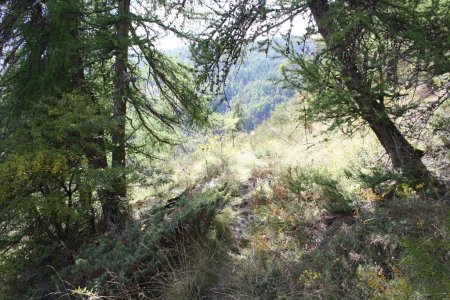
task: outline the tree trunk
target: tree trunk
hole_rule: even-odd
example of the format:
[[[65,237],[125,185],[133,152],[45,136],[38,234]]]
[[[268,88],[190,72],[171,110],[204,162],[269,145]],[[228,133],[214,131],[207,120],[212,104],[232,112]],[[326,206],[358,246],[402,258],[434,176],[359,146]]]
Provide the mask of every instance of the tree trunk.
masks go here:
[[[102,129],[96,134],[90,136],[84,141],[86,145],[84,148],[84,151],[88,161],[90,168],[96,170],[105,170],[108,166],[106,154],[104,130]],[[87,200],[89,207],[89,221],[91,233],[94,234],[96,233],[96,215],[94,207],[93,199],[91,190],[85,196]],[[104,205],[108,200],[109,194],[102,188],[97,189],[97,195],[101,204]]]
[[[344,44],[333,44],[331,36],[333,32],[332,24],[323,22],[328,18],[329,6],[329,0],[311,0],[308,5],[318,27],[319,32],[323,37],[326,44],[330,47],[342,66],[341,72],[346,86],[349,90],[359,96],[353,96],[358,107],[361,117],[368,123],[389,156],[394,167],[400,169],[404,172],[418,179],[429,179],[430,175],[426,167],[421,160],[423,153],[419,150],[415,149],[406,139],[394,123],[389,117],[382,101],[378,101],[374,97],[371,91],[371,87],[368,80],[362,76],[365,73],[359,70],[356,63],[356,51],[353,46],[352,32],[347,33],[348,37],[344,38]],[[359,28],[355,28],[355,32],[358,33]]]
[[[104,129],[100,129],[96,132],[91,134],[87,137],[83,139],[83,150],[89,164],[89,168],[98,170],[105,169],[108,167],[106,154]],[[72,78],[74,89],[79,91],[91,101],[92,105],[97,105],[97,101],[94,94],[86,84],[84,63],[79,47],[72,52],[70,57],[71,65],[76,68]],[[80,186],[80,201],[89,209],[89,225],[91,234],[96,234],[96,217],[93,199],[93,191],[84,189],[84,187]],[[74,40],[76,41],[80,40],[80,21],[82,17],[81,11],[75,11],[70,11],[67,18],[78,21],[71,28],[70,33]],[[103,203],[106,196],[105,190],[101,189],[96,192],[102,203]]]
[[[119,19],[117,23],[117,40],[118,46],[116,50],[115,75],[114,112],[113,116],[116,123],[116,127],[113,132],[112,137],[113,150],[112,151],[112,168],[117,169],[121,174],[113,181],[113,192],[109,199],[108,203],[104,204],[103,211],[105,220],[105,224],[110,228],[112,224],[116,225],[122,221],[121,210],[121,203],[126,200],[127,190],[126,177],[125,173],[126,161],[126,151],[125,147],[126,131],[126,111],[128,84],[127,76],[128,52],[128,41],[130,26],[129,13],[130,15],[130,0],[118,0],[118,13]]]
[[[393,167],[400,169],[413,177],[426,179],[430,175],[426,167],[421,160],[423,152],[413,147],[405,138],[393,122],[386,116],[387,118],[369,123],[370,127],[373,131],[389,156],[391,160]]]

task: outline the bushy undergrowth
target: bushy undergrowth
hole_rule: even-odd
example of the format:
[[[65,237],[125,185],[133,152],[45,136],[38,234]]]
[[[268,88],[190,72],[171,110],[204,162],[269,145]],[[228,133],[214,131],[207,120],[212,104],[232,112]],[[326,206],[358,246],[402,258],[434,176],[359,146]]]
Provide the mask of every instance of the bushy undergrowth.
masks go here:
[[[197,249],[215,248],[213,240],[207,237],[216,214],[223,208],[227,201],[223,193],[210,191],[190,198],[182,197],[169,208],[165,206],[153,207],[147,212],[142,222],[134,224],[119,236],[105,237],[99,240],[97,244],[86,247],[76,258],[75,265],[66,271],[62,277],[71,284],[59,289],[64,290],[71,289],[72,293],[87,297],[91,294],[105,296],[109,295],[127,299],[133,299],[144,295],[148,298],[158,296],[164,288],[163,283],[168,280],[169,271],[182,266],[186,259],[187,252],[197,244]]]
[[[254,193],[256,198],[253,211],[256,215],[249,248],[239,262],[242,269],[225,289],[228,299],[338,299],[421,299],[427,298],[440,299],[449,296],[450,287],[448,281],[450,270],[448,266],[449,240],[449,193],[438,193],[419,184],[411,185],[408,180],[397,173],[383,171],[378,167],[364,173],[350,174],[354,185],[359,186],[353,193],[345,192],[349,188],[327,171],[304,168],[285,172],[281,174],[267,174],[262,169],[252,173],[260,179],[257,186],[269,185],[271,192],[262,192],[257,188]],[[342,209],[331,206],[325,209],[324,203],[344,203],[349,205]]]
[[[248,177],[237,177],[236,162],[229,162],[225,156],[208,162],[201,178],[200,189],[193,183],[189,195],[164,206],[153,206],[143,212],[140,220],[129,224],[128,228],[119,234],[104,236],[87,245],[76,255],[72,266],[56,257],[29,257],[26,269],[31,270],[35,266],[49,266],[27,273],[21,265],[14,274],[17,288],[33,287],[20,293],[20,299],[35,299],[50,290],[55,293],[47,294],[47,298],[96,299],[108,298],[131,299],[389,299],[444,299],[450,297],[449,238],[450,222],[449,189],[436,191],[431,187],[406,177],[381,165],[370,168],[366,161],[344,172],[320,167],[288,167],[280,165],[273,154],[269,163],[254,165]],[[232,209],[237,213],[241,210],[251,217],[246,243],[237,240],[229,221]],[[219,214],[231,196],[245,201],[232,206],[223,214]],[[200,192],[204,186],[225,188],[227,193],[210,190]],[[14,261],[10,259],[10,264],[2,268],[13,274]],[[40,286],[30,285],[30,281],[41,282]]]
[[[49,274],[54,274],[55,269],[61,269],[73,263],[68,249],[56,241],[47,244],[35,243],[28,243],[25,248],[13,249],[5,255],[0,255],[0,299],[39,299],[44,295],[53,290],[54,286],[49,278]]]
[[[343,213],[352,213],[355,204],[355,200],[350,193],[343,189],[339,181],[329,172],[325,169],[311,168],[298,168],[294,170],[290,169],[282,179],[285,185],[289,190],[297,195],[304,201],[316,201],[319,207],[323,208],[330,212]]]

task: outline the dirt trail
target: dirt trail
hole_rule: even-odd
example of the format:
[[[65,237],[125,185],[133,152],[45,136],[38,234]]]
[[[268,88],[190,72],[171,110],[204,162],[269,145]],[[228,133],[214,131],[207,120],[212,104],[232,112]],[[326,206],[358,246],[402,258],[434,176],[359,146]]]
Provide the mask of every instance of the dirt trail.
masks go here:
[[[249,241],[249,234],[251,222],[254,221],[254,217],[252,211],[250,207],[250,199],[252,190],[249,185],[243,185],[240,190],[240,196],[234,198],[231,202],[231,211],[232,211],[229,222],[229,226],[236,243],[239,248],[244,248],[248,245]]]
[[[255,217],[250,206],[250,200],[253,189],[250,184],[244,183],[239,190],[239,196],[233,198],[230,203],[231,212],[227,224],[230,229],[233,240],[233,246],[229,253],[230,260],[224,265],[220,271],[220,276],[217,283],[210,289],[208,295],[203,296],[203,299],[247,299],[247,295],[243,295],[236,297],[239,287],[240,282],[237,281],[238,278],[242,278],[242,272],[244,272],[242,265],[244,261],[248,259],[248,251],[251,239],[251,227]],[[232,289],[234,284],[236,284],[236,289]]]

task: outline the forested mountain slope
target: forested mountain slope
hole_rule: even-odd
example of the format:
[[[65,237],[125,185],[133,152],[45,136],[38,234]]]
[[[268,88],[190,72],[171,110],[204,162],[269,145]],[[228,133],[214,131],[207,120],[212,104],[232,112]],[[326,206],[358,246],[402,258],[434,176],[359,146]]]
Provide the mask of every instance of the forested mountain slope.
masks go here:
[[[229,105],[231,110],[235,109],[238,104],[242,105],[244,126],[246,131],[251,131],[259,124],[270,116],[276,105],[284,102],[291,98],[295,93],[293,89],[287,89],[282,87],[279,83],[281,79],[281,68],[282,64],[286,63],[286,59],[279,54],[272,50],[267,53],[255,50],[247,53],[242,64],[234,68],[231,72],[226,84],[225,93],[226,99],[230,102],[225,104]],[[223,104],[221,111],[225,110]]]
[[[295,93],[294,89],[283,87],[280,83],[282,78],[281,67],[288,62],[286,58],[273,47],[266,49],[255,43],[248,47],[248,48],[239,64],[233,66],[227,79],[225,85],[224,95],[219,98],[213,106],[219,114],[233,113],[237,110],[241,110],[240,112],[244,131],[250,131],[270,116],[276,105],[284,102],[291,98]],[[189,54],[187,48],[178,48],[167,52],[174,56],[178,57],[185,61],[189,61]],[[305,46],[296,46],[300,52],[306,47],[312,48],[312,42]],[[280,38],[274,40],[276,44],[284,45],[286,43]]]

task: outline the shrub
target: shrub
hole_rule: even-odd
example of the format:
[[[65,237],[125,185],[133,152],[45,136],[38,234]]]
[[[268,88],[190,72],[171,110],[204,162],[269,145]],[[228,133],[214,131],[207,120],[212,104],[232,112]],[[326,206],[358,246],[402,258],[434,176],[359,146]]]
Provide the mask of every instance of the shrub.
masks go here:
[[[294,170],[289,169],[287,173],[283,178],[286,187],[291,191],[296,194],[304,200],[309,201],[316,201],[320,207],[331,212],[347,214],[352,213],[354,209],[355,203],[352,196],[341,187],[338,180],[334,178],[331,174],[324,169],[302,168],[298,168]]]
[[[88,245],[75,257],[75,265],[64,271],[63,278],[71,284],[59,283],[59,290],[71,289],[76,294],[81,294],[87,291],[102,296],[112,295],[124,298],[136,298],[143,290],[149,295],[157,294],[159,288],[158,283],[165,281],[161,278],[167,275],[167,265],[177,266],[183,261],[179,248],[199,238],[206,238],[214,218],[227,202],[227,197],[217,191],[207,191],[192,198],[182,197],[172,207],[164,206],[153,207],[146,214],[144,221],[130,224],[128,228],[118,236],[101,237],[95,245]],[[83,287],[80,289],[73,289],[76,287]]]

